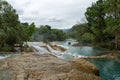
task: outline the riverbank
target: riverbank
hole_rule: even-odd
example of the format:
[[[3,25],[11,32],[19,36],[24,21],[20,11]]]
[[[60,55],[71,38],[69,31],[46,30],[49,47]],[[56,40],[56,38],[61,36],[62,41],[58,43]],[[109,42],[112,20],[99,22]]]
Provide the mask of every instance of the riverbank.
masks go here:
[[[120,54],[114,53],[109,53],[104,55],[98,56],[90,56],[86,58],[91,58],[95,59],[95,58],[97,59],[102,58],[100,59],[104,58],[108,59],[106,58],[110,59],[114,59],[120,57]]]
[[[100,75],[101,77],[104,78],[101,74],[102,70],[101,65],[99,67],[98,65],[103,63],[99,62],[94,63],[95,62],[95,61],[104,60],[104,61],[114,59],[118,62],[119,61],[117,57],[120,55],[118,55],[113,53],[109,54],[108,52],[104,51],[102,51],[103,50],[103,49],[94,48],[90,47],[73,47],[70,45],[68,45],[68,47],[65,45],[59,45],[56,43],[46,43],[40,42],[36,43],[36,42],[34,43],[29,43],[28,42],[29,46],[26,50],[27,50],[27,52],[22,53],[22,55],[11,57],[1,60],[0,61],[0,80],[4,80],[2,79],[8,80],[12,79],[13,80],[19,80],[20,77],[22,79],[20,80],[35,80],[38,78],[44,80],[57,80],[61,79],[62,80],[66,79],[71,80],[79,80],[79,78],[82,80],[89,80],[96,76],[97,78],[94,79],[98,80],[101,79],[99,76],[99,73]],[[37,76],[41,76],[43,75],[45,77],[35,77]],[[87,55],[82,57],[78,57],[83,55]],[[29,52],[29,51],[34,51],[33,53]],[[92,63],[88,62],[87,60],[91,61]],[[104,79],[105,80],[110,80],[108,79]],[[93,62],[95,65],[94,65],[92,64]],[[106,74],[102,73],[105,75],[108,75]],[[4,75],[8,75],[7,77]],[[97,68],[100,68],[98,70]],[[45,76],[48,75],[50,76]],[[104,65],[106,64],[102,64]],[[100,71],[100,73],[99,72],[100,69]],[[116,72],[115,74],[117,74]],[[31,76],[32,74],[33,76]],[[27,79],[26,77],[27,75]],[[109,77],[111,77],[110,75]],[[34,76],[34,79],[33,78]]]
[[[72,61],[67,61],[57,58],[57,57],[50,54],[41,54],[29,53],[25,53],[20,56],[19,56],[12,58],[5,59],[0,61],[0,79],[5,80],[36,80],[94,80],[101,80],[101,79],[98,75],[99,72],[97,68],[91,63],[86,60],[81,58],[82,59],[75,59]]]

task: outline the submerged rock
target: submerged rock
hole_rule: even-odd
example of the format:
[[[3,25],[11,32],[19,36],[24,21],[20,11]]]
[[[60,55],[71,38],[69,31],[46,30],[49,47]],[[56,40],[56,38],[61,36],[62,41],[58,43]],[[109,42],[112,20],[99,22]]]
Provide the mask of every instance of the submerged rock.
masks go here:
[[[23,55],[12,58],[10,58],[0,61],[0,80],[101,80],[101,78],[97,76],[98,70],[95,66],[86,60],[84,59],[76,59],[72,61],[67,61],[60,59],[50,54],[38,54],[40,55],[33,53],[25,54],[23,54]]]

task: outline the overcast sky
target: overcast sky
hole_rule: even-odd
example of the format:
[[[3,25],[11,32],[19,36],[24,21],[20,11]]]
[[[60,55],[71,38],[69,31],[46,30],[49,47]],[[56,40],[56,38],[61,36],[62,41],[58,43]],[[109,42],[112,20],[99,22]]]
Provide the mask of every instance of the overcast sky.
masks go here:
[[[85,18],[84,14],[86,10],[86,8],[90,6],[92,3],[98,1],[96,0],[5,0],[7,1],[16,9],[18,14],[19,14],[19,18],[21,22],[29,22],[27,23],[35,22],[35,23],[37,27],[41,25],[49,25],[53,27],[51,28],[55,28],[64,29],[70,28],[75,24],[79,22],[84,22]]]

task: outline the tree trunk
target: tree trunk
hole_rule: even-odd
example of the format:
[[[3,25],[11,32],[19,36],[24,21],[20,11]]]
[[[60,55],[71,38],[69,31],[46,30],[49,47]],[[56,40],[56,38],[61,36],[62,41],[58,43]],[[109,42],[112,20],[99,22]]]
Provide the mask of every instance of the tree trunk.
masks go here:
[[[118,49],[118,35],[116,33],[115,38],[115,48]]]

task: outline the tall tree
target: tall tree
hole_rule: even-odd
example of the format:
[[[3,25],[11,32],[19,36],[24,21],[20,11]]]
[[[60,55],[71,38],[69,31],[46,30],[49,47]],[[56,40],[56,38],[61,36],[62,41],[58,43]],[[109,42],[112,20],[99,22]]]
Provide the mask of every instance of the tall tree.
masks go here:
[[[28,40],[31,35],[32,37],[32,35],[34,31],[34,27],[35,27],[34,23],[33,23],[26,29],[23,24],[21,24],[18,18],[19,18],[17,12],[16,14],[16,10],[7,2],[3,0],[0,0],[0,51],[8,51],[13,49],[14,44],[23,42],[24,41]]]
[[[92,34],[96,36],[96,42],[100,42],[100,43],[104,42],[104,34],[103,29],[104,31],[106,24],[105,23],[104,16],[105,18],[104,8],[103,4],[104,6],[103,0],[98,0],[96,3],[92,4],[92,6],[88,8],[87,9],[86,13],[85,13],[87,21],[88,21],[88,25],[90,28],[90,32],[91,30]]]
[[[15,9],[13,9],[13,8],[10,4],[3,0],[0,0],[0,32],[1,30],[0,35],[0,47],[4,47],[2,48],[9,46],[13,46],[15,42],[16,44],[17,40],[17,36],[14,34],[17,34],[17,30],[16,32],[18,26],[16,25],[19,25],[18,16],[16,13]]]
[[[103,3],[105,3],[104,7],[105,7],[106,16],[106,20],[107,26],[105,31],[106,31],[112,35],[114,36],[115,46],[117,50],[118,48],[119,47],[120,49],[119,45],[120,46],[119,42],[120,36],[120,0],[105,0],[105,2]]]

